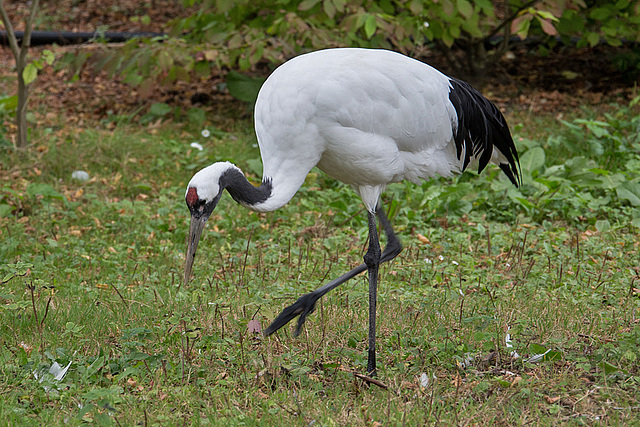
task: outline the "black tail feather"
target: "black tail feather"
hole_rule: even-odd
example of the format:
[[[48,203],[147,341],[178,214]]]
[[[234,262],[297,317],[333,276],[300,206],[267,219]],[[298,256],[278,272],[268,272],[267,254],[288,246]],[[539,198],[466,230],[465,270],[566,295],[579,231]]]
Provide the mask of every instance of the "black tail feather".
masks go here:
[[[457,129],[453,129],[458,158],[461,159],[464,151],[463,171],[467,167],[472,157],[478,157],[479,173],[485,168],[491,159],[494,147],[502,153],[508,162],[499,166],[516,186],[521,185],[521,178],[518,154],[506,121],[499,109],[469,84],[463,81],[451,78],[450,83],[451,87],[449,97],[456,111],[458,119]]]

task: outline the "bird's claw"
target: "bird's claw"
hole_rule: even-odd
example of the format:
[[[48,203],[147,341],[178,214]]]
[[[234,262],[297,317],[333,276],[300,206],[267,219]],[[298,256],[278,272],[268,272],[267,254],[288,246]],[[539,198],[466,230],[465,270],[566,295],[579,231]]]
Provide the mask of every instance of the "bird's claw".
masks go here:
[[[311,314],[315,311],[315,305],[318,298],[320,298],[313,292],[301,296],[295,303],[294,303],[284,309],[281,313],[265,331],[265,335],[268,336],[272,334],[288,323],[296,317],[299,316],[296,329],[294,336],[298,336],[301,332],[303,326],[307,316]]]

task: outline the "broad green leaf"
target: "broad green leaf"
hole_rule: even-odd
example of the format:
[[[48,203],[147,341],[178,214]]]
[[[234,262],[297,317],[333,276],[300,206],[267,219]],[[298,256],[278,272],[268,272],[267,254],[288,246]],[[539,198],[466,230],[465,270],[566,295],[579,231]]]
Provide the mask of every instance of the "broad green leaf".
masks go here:
[[[600,367],[604,370],[605,374],[608,375],[615,372],[620,371],[620,368],[606,361],[604,361],[600,363]]]
[[[149,109],[149,113],[153,115],[158,117],[163,116],[171,112],[172,111],[172,107],[165,103],[153,103]]]
[[[83,376],[86,379],[98,372],[105,364],[105,358],[104,356],[100,356],[89,366],[86,369]]]
[[[364,28],[366,37],[369,39],[374,35],[377,28],[376,16],[372,15],[368,15],[365,21]]]
[[[461,29],[459,25],[455,25],[453,24],[449,26],[449,33],[452,35],[453,39],[457,39],[460,37],[461,33]]]
[[[505,380],[499,379],[497,380],[497,384],[503,388],[507,388],[511,387],[511,382]]]
[[[522,155],[520,159],[520,163],[523,171],[527,171],[530,173],[537,170],[545,164],[545,153],[543,147],[533,147]]]
[[[467,19],[471,18],[473,14],[473,7],[469,1],[465,0],[457,0],[457,8],[460,14]]]
[[[54,199],[63,200],[65,199],[63,195],[55,190],[51,185],[43,183],[33,183],[28,186],[26,191],[28,195],[33,196],[42,196],[46,198],[50,198]]]
[[[628,201],[631,205],[636,206],[640,206],[640,182],[631,182],[627,181],[620,184],[616,189],[617,196],[622,200]]]
[[[167,71],[173,66],[174,62],[174,61],[168,50],[161,50],[158,55],[158,64],[163,71]]]
[[[511,32],[517,35],[520,39],[524,39],[527,37],[531,22],[532,18],[532,15],[523,15],[513,20],[511,24]]]
[[[479,26],[479,20],[480,14],[474,14],[471,18],[463,21],[462,25],[462,29],[468,32],[471,36],[479,38],[483,38],[483,33]]]
[[[536,13],[538,16],[544,19],[555,21],[558,21],[558,17],[557,19],[551,12],[542,10],[537,10]]]
[[[532,353],[541,354],[547,351],[547,348],[539,344],[535,343],[531,343],[529,346],[529,351]]]
[[[298,5],[298,10],[302,11],[306,11],[312,8],[317,5],[320,1],[321,0],[304,0]]]
[[[537,18],[543,31],[543,32],[549,35],[554,36],[558,35],[558,32],[551,20],[538,17]]]
[[[152,187],[148,184],[144,183],[138,183],[134,185],[135,188],[141,191],[145,191],[149,192],[152,191]]]
[[[530,210],[532,210],[536,208],[536,205],[532,203],[528,200],[524,198],[520,197],[516,197],[516,200],[524,207]]]
[[[10,205],[6,204],[0,204],[0,218],[3,217],[7,217],[12,213],[13,209]]]
[[[132,361],[146,360],[150,357],[148,354],[141,352],[137,351],[133,351],[126,356],[127,360]]]
[[[593,19],[603,21],[610,17],[612,12],[613,11],[609,8],[605,7],[597,7],[599,8],[594,8],[590,13],[590,17]]]
[[[334,4],[332,0],[324,0],[323,3],[323,9],[329,18],[333,19],[334,18],[336,13],[336,9]]]
[[[442,0],[442,5],[443,11],[445,15],[446,16],[442,18],[448,17],[452,17],[455,13],[455,9],[453,4],[451,0]]]
[[[231,95],[237,99],[252,104],[256,101],[259,90],[264,82],[264,78],[260,77],[253,77],[242,74],[235,71],[230,71],[227,75],[227,87]]]
[[[586,39],[586,40],[591,47],[597,45],[600,39],[600,38],[598,34],[599,33],[591,32],[587,34]]]
[[[544,355],[543,361],[556,361],[561,360],[563,356],[563,352],[559,351],[555,351],[554,350],[550,351]]]
[[[630,5],[631,1],[632,0],[619,0],[614,4],[615,9],[621,10],[626,8]]]
[[[120,395],[125,391],[121,386],[115,385],[110,386],[112,387],[106,388],[99,388],[93,389],[88,392],[83,394],[81,398],[90,402],[96,400],[98,400]],[[91,406],[87,405],[85,406]]]
[[[208,61],[197,61],[194,66],[194,70],[197,74],[199,76],[203,78],[205,78],[211,75],[211,66]]]
[[[597,220],[595,226],[596,230],[600,232],[605,232],[610,230],[611,228],[610,222],[607,220]]]
[[[206,119],[206,112],[202,108],[194,107],[188,110],[186,114],[187,118],[190,123],[194,124],[199,127],[202,127]]]
[[[12,96],[0,97],[0,111],[14,111],[17,107],[18,102],[18,98],[17,94]]]
[[[45,61],[46,63],[50,65],[54,62],[55,58],[55,57],[54,53],[50,50],[44,50],[42,53],[42,57]]]
[[[23,71],[23,79],[25,84],[27,85],[33,82],[37,77],[38,69],[35,63],[28,63]]]
[[[490,0],[476,0],[475,3],[476,7],[479,7],[481,11],[483,11],[486,15],[490,17],[494,17],[495,15],[495,8],[493,4]]]
[[[144,78],[142,75],[136,74],[132,72],[129,72],[125,77],[123,81],[128,84],[132,85],[133,86],[137,86],[142,82]]]
[[[409,4],[409,8],[411,12],[415,15],[421,15],[424,9],[424,5],[422,1],[420,0],[412,0]]]

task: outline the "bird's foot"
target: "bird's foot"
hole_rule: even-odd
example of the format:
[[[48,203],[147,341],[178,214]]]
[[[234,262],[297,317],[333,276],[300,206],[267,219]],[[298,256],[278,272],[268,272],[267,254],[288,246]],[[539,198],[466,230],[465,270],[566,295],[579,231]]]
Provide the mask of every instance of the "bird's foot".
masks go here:
[[[295,333],[294,335],[298,336],[301,332],[302,327],[308,315],[312,314],[315,310],[316,301],[322,296],[316,292],[312,292],[301,296],[296,302],[284,309],[281,313],[265,331],[265,335],[268,336],[272,334],[292,320],[296,317],[299,316]]]
[[[368,353],[367,374],[371,377],[376,377],[377,375],[376,362],[376,357],[375,350],[369,349]]]

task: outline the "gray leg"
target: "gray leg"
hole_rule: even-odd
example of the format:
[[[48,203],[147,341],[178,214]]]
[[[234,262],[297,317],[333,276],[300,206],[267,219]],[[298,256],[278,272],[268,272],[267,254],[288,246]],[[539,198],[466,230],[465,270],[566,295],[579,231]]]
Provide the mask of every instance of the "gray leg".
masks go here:
[[[369,232],[369,248],[365,256],[365,262],[341,276],[314,291],[303,295],[291,305],[285,308],[265,331],[265,335],[271,335],[299,315],[295,336],[299,335],[307,316],[314,311],[317,300],[333,289],[368,269],[370,289],[369,293],[370,309],[369,318],[370,322],[369,329],[369,346],[368,373],[375,372],[375,319],[377,295],[377,280],[379,264],[390,261],[401,252],[403,248],[382,208],[378,205],[377,215],[384,230],[387,238],[387,244],[381,254],[378,236],[374,216],[368,212]]]
[[[370,212],[368,213],[369,231],[369,244],[368,249],[364,257],[364,261],[368,268],[369,288],[369,328],[368,335],[369,343],[368,354],[367,373],[372,376],[376,376],[376,318],[377,296],[377,284],[379,267],[382,255],[378,237],[375,216]]]

